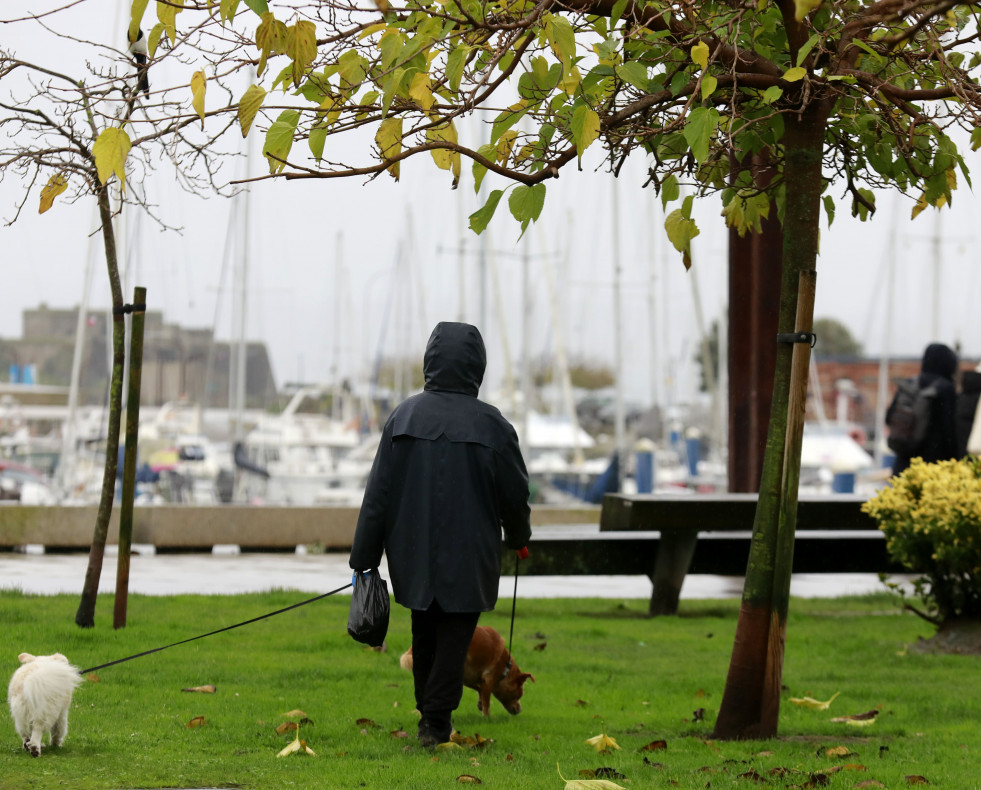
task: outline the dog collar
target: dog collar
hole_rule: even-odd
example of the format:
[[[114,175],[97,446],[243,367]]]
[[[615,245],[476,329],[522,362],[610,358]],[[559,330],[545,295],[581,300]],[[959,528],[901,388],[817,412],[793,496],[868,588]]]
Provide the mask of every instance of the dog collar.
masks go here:
[[[505,679],[508,675],[513,665],[513,658],[509,657],[508,661],[501,676],[500,675],[499,681]]]

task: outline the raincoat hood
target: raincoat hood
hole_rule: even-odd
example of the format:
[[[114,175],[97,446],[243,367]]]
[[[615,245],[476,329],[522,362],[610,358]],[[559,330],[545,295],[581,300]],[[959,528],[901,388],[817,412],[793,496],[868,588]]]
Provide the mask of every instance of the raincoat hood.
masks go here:
[[[434,329],[429,339],[424,357],[425,390],[460,393],[477,397],[486,367],[486,352],[482,338],[477,328],[469,324],[453,322],[440,322]]]
[[[922,361],[921,372],[937,375],[952,380],[956,371],[958,362],[956,353],[945,344],[934,343],[927,346]]]

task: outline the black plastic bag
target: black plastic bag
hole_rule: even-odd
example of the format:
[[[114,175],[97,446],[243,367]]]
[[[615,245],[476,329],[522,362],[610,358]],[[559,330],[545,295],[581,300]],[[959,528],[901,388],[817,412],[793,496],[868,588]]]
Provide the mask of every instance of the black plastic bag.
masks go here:
[[[357,641],[377,648],[383,644],[389,624],[390,604],[387,583],[380,576],[376,568],[369,571],[356,571],[347,629],[350,636]]]

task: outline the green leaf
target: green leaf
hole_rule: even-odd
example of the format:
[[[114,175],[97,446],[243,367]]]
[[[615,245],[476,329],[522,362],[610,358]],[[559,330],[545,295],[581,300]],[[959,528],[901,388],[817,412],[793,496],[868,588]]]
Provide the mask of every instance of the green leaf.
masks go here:
[[[544,206],[546,194],[546,186],[540,183],[531,186],[523,185],[516,186],[509,197],[508,203],[512,216],[521,223],[522,235],[529,223],[538,219]]]
[[[585,105],[580,105],[574,110],[571,122],[571,128],[573,140],[577,147],[578,158],[580,163],[584,151],[598,138],[600,130],[600,122],[598,114],[591,108]]]
[[[647,67],[642,63],[635,61],[630,61],[617,66],[615,70],[618,77],[622,80],[636,87],[640,90],[646,92],[648,88],[648,84],[649,80]]]
[[[684,136],[697,162],[702,163],[707,159],[711,140],[718,126],[720,117],[719,112],[713,108],[698,107],[691,111],[684,129]]]
[[[690,52],[692,61],[703,70],[707,68],[708,63],[709,51],[708,45],[703,42],[700,42],[692,47]]]
[[[484,206],[469,216],[469,228],[479,235],[486,228],[493,216],[496,210],[500,200],[504,193],[504,190],[493,190]]]
[[[308,144],[312,154],[318,162],[322,159],[328,130],[327,124],[325,124],[316,126],[310,130],[308,140]]]
[[[622,16],[629,0],[616,0],[613,6],[610,16],[610,29],[615,28]]]
[[[824,207],[828,218],[828,223],[829,229],[834,220],[836,207],[834,200],[830,195],[825,195],[823,198]]]
[[[799,67],[818,41],[822,38],[822,33],[816,33],[811,36],[805,44],[798,52],[796,59],[795,65]]]
[[[783,94],[783,90],[778,86],[772,86],[763,91],[761,98],[765,105],[769,105],[781,98]]]
[[[479,192],[482,181],[488,169],[481,163],[474,159],[472,166],[472,173],[475,183],[474,189],[475,193]],[[491,161],[495,160],[497,149],[496,144],[488,143],[479,147],[477,153],[486,159]]]
[[[219,10],[221,21],[223,25],[229,21],[233,21],[240,0],[220,0]]]
[[[546,32],[548,40],[556,56],[560,61],[569,62],[576,55],[575,38],[574,31],[570,22],[565,16],[551,14],[548,18],[546,24]]]
[[[711,75],[705,75],[702,80],[701,85],[701,96],[703,101],[709,98],[715,91],[718,83],[717,78]]]
[[[291,150],[295,132],[300,118],[300,112],[295,110],[284,110],[272,124],[267,132],[263,149],[263,153],[269,163],[270,173],[274,174],[282,171],[285,167],[285,161],[288,157]]]
[[[975,151],[981,148],[981,127],[977,127],[972,130],[970,137],[970,146],[972,151]]]
[[[680,189],[678,181],[675,175],[671,173],[661,184],[661,194],[662,208],[666,208],[667,204],[676,200],[680,197]]]
[[[782,79],[788,82],[794,82],[799,81],[805,77],[808,71],[802,67],[792,67],[785,72]]]
[[[258,15],[267,14],[269,10],[267,0],[244,0],[247,7],[248,7]]]
[[[700,232],[694,221],[687,217],[683,209],[676,209],[665,218],[665,227],[669,239],[677,251],[682,253],[683,263],[686,269],[690,269],[692,264],[691,253],[691,240],[697,236]]]
[[[459,90],[465,64],[470,52],[470,48],[465,46],[455,46],[447,58],[446,75],[450,89],[454,91]]]

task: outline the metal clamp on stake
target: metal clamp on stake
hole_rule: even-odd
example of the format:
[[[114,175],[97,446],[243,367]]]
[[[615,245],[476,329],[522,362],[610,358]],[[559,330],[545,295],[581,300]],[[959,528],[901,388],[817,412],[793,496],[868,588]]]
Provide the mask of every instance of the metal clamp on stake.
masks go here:
[[[112,310],[114,315],[119,315],[137,312],[146,312],[146,303],[139,303],[137,304],[125,304],[121,306],[114,306]]]
[[[793,344],[800,343],[808,343],[812,349],[814,348],[817,338],[816,334],[812,332],[793,332],[791,333],[778,333],[776,337],[778,343],[789,343]]]

